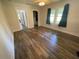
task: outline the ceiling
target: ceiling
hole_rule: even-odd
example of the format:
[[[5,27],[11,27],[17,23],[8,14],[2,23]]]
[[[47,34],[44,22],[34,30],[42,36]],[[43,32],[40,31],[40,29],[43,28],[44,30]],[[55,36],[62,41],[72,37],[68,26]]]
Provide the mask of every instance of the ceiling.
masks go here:
[[[51,3],[60,1],[62,0],[7,0],[10,1],[22,3],[30,4],[34,5],[38,5],[39,2],[45,2],[46,5]]]

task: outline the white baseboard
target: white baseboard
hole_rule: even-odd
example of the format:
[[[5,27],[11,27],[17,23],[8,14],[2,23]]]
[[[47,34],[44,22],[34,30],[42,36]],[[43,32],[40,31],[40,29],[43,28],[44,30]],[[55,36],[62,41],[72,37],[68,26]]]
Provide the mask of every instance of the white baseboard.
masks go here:
[[[66,31],[58,29],[52,27],[52,28],[48,26],[44,25],[42,26],[45,27],[52,29],[63,32],[71,35],[79,37],[79,35],[75,33],[73,33]]]

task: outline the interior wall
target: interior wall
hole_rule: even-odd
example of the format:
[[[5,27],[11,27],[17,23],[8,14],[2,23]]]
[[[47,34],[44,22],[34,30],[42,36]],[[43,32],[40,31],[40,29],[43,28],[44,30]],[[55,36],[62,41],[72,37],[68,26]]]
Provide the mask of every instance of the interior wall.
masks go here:
[[[27,28],[33,28],[34,27],[33,14],[33,10],[35,9],[39,9],[35,6],[29,5],[20,3],[12,2],[6,1],[8,2],[4,1],[3,2],[3,8],[8,22],[12,31],[13,32],[20,31],[19,21],[17,15],[16,10],[18,9],[22,9],[26,11],[26,22]]]
[[[79,6],[78,8],[79,4],[79,0],[65,0],[65,1],[54,3],[51,4],[47,6],[43,7],[41,7],[40,13],[41,17],[40,15],[41,26],[43,26],[53,29],[57,30],[71,34],[77,36],[79,36]],[[68,15],[67,28],[58,27],[57,25],[48,25],[46,24],[47,14],[47,9],[50,8],[55,9],[56,8],[60,8],[64,6],[66,4],[69,3],[70,5],[69,14]]]
[[[26,11],[26,22],[27,28],[33,28],[34,27],[33,18],[32,6],[23,4],[17,3],[13,3],[15,10],[18,9],[22,9]]]
[[[10,27],[12,32],[19,31],[20,29],[18,19],[16,12],[13,6],[13,4],[7,2],[3,2],[3,9],[6,16],[7,21]]]
[[[14,41],[13,38],[14,40],[13,35],[6,20],[6,18],[2,8],[2,4],[0,0],[0,59],[14,59]]]

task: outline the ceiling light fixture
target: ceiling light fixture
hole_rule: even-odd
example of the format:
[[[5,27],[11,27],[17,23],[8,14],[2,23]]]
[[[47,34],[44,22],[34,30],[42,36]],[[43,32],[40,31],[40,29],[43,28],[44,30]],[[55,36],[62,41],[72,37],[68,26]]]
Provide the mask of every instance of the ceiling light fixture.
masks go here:
[[[45,2],[39,2],[38,6],[39,5],[40,6],[44,6],[45,4]]]

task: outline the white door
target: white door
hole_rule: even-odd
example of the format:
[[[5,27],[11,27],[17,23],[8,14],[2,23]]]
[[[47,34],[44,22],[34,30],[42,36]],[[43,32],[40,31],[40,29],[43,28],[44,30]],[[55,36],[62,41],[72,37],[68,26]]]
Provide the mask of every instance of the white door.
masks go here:
[[[17,13],[19,21],[20,28],[21,30],[25,29],[27,25],[26,24],[26,19],[25,10],[17,10]]]

